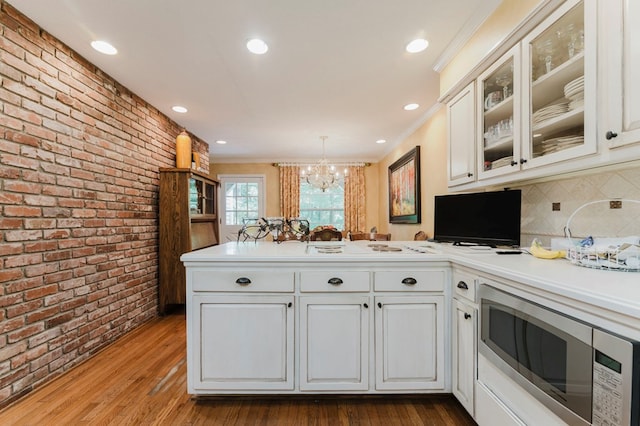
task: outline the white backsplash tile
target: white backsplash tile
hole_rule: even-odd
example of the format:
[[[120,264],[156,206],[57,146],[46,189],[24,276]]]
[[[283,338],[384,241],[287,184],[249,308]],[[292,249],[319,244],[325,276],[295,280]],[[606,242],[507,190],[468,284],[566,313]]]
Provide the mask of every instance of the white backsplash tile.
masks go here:
[[[591,235],[595,237],[619,237],[633,235],[640,235],[640,166],[634,168],[533,184],[517,187],[522,190],[522,246],[528,246],[534,238],[540,238],[545,245],[549,245],[552,238],[565,236],[564,230],[570,216],[578,209],[587,203],[600,200],[607,200],[606,202],[591,204],[579,210],[571,220],[570,226],[572,235],[578,237]],[[621,209],[610,209],[608,201],[614,199],[638,200],[638,203],[623,202]],[[561,203],[561,211],[552,211],[552,203]]]

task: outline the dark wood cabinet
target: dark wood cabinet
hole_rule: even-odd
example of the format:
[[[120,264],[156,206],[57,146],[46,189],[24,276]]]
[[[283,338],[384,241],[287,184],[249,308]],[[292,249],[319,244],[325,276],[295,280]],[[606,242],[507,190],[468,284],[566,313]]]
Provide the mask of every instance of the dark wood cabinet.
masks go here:
[[[162,316],[170,305],[186,304],[186,280],[185,269],[179,257],[186,252],[218,244],[219,238],[217,198],[218,182],[206,175],[189,169],[175,168],[160,168],[159,218],[160,222],[159,231],[159,312]]]

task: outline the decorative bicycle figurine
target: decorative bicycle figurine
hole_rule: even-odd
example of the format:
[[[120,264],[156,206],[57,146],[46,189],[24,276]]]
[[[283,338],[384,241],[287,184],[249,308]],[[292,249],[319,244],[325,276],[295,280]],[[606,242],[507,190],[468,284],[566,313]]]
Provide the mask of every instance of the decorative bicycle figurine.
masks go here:
[[[257,242],[259,239],[263,239],[268,235],[272,234],[274,242],[279,243],[288,240],[308,241],[309,231],[309,223],[307,219],[298,218],[268,217],[270,218],[247,219],[243,219],[243,226],[238,232],[237,242],[241,242],[241,237],[243,242],[251,239]]]

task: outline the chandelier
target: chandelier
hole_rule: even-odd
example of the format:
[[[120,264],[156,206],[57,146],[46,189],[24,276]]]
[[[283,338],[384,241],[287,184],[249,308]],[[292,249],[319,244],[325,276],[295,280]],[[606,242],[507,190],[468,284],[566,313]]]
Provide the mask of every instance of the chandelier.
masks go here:
[[[314,165],[309,165],[301,170],[301,174],[308,184],[320,189],[324,192],[329,188],[337,186],[339,183],[340,174],[334,165],[330,165],[325,158],[325,141],[328,136],[321,136],[322,144],[322,157],[320,161]],[[343,173],[347,174],[347,168]]]

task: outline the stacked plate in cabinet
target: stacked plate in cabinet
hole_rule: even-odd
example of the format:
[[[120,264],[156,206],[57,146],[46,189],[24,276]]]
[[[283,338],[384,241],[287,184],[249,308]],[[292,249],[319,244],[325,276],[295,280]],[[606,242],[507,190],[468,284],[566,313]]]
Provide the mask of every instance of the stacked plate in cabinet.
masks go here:
[[[581,76],[568,83],[564,86],[564,92],[565,98],[569,100],[568,107],[569,110],[573,110],[584,106],[584,76]]]
[[[511,164],[513,160],[513,156],[508,156],[492,161],[491,164],[491,169],[495,169],[501,167],[506,166]]]
[[[534,112],[532,116],[532,120],[534,125],[560,116],[565,113],[569,110],[569,102],[559,102],[541,108]]]
[[[548,139],[541,141],[538,147],[535,151],[535,154],[539,155],[543,155],[559,151],[583,144],[584,142],[584,136],[578,135],[570,135],[566,136],[558,137]]]

